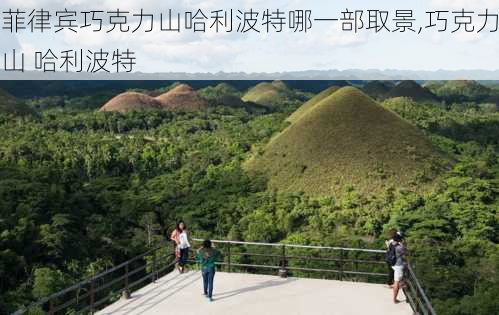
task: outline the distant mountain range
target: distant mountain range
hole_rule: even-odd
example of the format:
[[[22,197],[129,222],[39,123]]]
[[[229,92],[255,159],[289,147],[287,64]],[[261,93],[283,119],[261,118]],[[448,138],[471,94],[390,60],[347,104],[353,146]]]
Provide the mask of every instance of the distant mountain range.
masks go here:
[[[110,73],[98,73],[94,74],[86,73],[45,73],[38,71],[12,72],[6,72],[0,69],[0,80],[278,80],[347,80],[351,81],[360,80],[449,80],[458,79],[481,80],[499,80],[499,70],[447,70],[425,71],[388,69],[384,70],[370,69],[366,70],[354,69],[346,70],[318,70],[296,71],[269,73],[222,72],[210,73],[188,73],[178,72],[156,73],[120,73],[116,74]]]

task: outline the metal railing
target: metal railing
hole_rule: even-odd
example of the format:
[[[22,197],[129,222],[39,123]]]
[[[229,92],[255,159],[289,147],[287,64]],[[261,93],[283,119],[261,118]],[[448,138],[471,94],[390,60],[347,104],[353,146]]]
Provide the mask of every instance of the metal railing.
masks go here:
[[[404,288],[404,292],[411,306],[416,314],[433,315],[437,315],[429,299],[426,295],[410,264],[407,264],[407,267],[405,271],[405,277],[404,281],[406,285],[406,288]]]
[[[388,276],[384,250],[323,246],[301,245],[278,243],[265,243],[216,240],[212,240],[213,244],[221,249],[225,254],[223,260],[217,264],[224,267],[226,271],[230,272],[237,268],[239,271],[256,273],[263,270],[269,270],[272,274],[277,270],[280,277],[294,276],[303,277],[317,276],[321,278],[364,282],[385,283]],[[406,286],[402,289],[406,297],[406,301],[410,304],[415,314],[436,315],[431,303],[424,291],[409,262],[405,271],[404,281]],[[263,253],[254,248],[265,248]],[[194,242],[202,242],[202,239],[193,239]]]
[[[384,250],[338,247],[301,245],[278,243],[265,243],[219,240],[212,240],[213,245],[223,254],[217,265],[226,272],[240,272],[278,275],[282,277],[292,276],[299,277],[318,277],[324,279],[330,279],[377,283],[385,283],[387,278],[387,269]],[[175,262],[174,250],[164,244],[117,266],[32,304],[24,309],[17,311],[14,315],[29,314],[31,309],[40,310],[48,314],[92,314],[97,310],[116,301],[120,297],[129,298],[132,291],[156,280],[162,275],[173,270]],[[403,290],[415,314],[435,315],[433,308],[411,266],[407,265],[405,281],[406,286]],[[189,262],[195,262],[195,251],[191,251]],[[202,242],[202,239],[192,239],[193,245]]]
[[[337,247],[299,245],[279,243],[266,243],[216,240],[212,240],[213,246],[218,246],[224,254],[224,259],[217,264],[223,266],[229,273],[234,269],[245,272],[254,272],[258,270],[277,270],[281,276],[293,275],[300,276],[312,273],[320,273],[322,278],[345,280],[354,280],[365,282],[382,282],[387,275],[386,270],[386,264],[383,257],[385,252],[381,250]],[[194,242],[201,242],[201,239],[193,239]]]
[[[129,298],[131,293],[134,289],[139,288],[156,281],[159,277],[171,271],[175,263],[175,259],[174,250],[163,244],[112,268],[102,272],[60,291],[33,303],[13,313],[12,315],[31,314],[47,314],[51,315],[60,314],[92,314],[97,310],[118,300],[120,297]]]

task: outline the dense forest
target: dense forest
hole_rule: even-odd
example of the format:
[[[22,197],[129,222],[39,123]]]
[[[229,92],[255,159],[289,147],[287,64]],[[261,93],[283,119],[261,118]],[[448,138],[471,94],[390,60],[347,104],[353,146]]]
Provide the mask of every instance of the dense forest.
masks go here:
[[[385,99],[381,104],[421,129],[441,151],[451,157],[454,163],[439,176],[432,190],[422,192],[400,189],[390,189],[370,195],[360,192],[350,185],[344,187],[343,192],[329,196],[311,197],[301,192],[281,192],[267,188],[266,177],[250,176],[243,167],[250,154],[265,145],[271,137],[288,126],[287,117],[314,94],[296,90],[280,104],[265,109],[256,105],[232,106],[222,103],[216,89],[206,88],[199,93],[210,101],[207,111],[141,111],[125,113],[109,113],[96,111],[110,96],[102,91],[87,96],[55,95],[36,97],[31,93],[23,99],[24,104],[36,110],[36,114],[20,116],[0,112],[0,310],[0,314],[9,313],[28,302],[57,291],[79,280],[143,252],[149,246],[148,231],[154,231],[154,242],[160,242],[178,219],[184,220],[195,236],[237,240],[351,246],[381,249],[388,230],[394,228],[404,231],[414,267],[439,314],[494,314],[499,308],[499,120],[499,110],[481,94],[476,101],[451,97],[440,102],[418,102],[402,97]],[[439,85],[441,93],[448,92]]]

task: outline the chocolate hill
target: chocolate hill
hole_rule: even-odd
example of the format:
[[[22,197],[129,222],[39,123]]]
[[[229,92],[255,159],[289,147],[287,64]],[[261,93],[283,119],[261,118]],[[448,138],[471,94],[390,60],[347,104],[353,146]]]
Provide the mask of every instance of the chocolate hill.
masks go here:
[[[362,91],[371,97],[378,100],[384,99],[389,92],[395,87],[394,83],[390,81],[384,81],[376,80],[374,81],[370,81],[367,83],[362,87]]]
[[[438,102],[438,99],[436,95],[432,93],[429,89],[423,87],[416,82],[411,80],[402,81],[387,93],[387,98],[400,97],[408,97],[418,102],[426,101],[429,102]]]
[[[268,82],[263,82],[258,84],[249,90],[242,98],[243,101],[248,102],[252,102],[261,105],[272,107],[277,105],[288,97],[290,93],[290,90],[284,82],[280,81],[274,81],[270,83]]]
[[[301,106],[287,118],[287,121],[291,122],[295,122],[297,120],[301,117],[308,111],[323,100],[341,88],[337,86],[332,86],[323,91],[319,93]]]
[[[170,110],[182,110],[189,111],[202,110],[208,108],[208,102],[199,96],[197,92],[193,88],[185,84],[181,84],[167,92],[155,98],[160,102],[163,108]]]
[[[270,140],[262,152],[257,153],[245,163],[245,168],[251,173],[268,177],[269,188],[282,191],[297,192],[302,191],[311,195],[327,195],[343,191],[345,187],[352,186],[363,193],[372,194],[388,188],[403,188],[415,190],[424,189],[437,174],[435,170],[447,163],[447,158],[435,148],[421,131],[393,112],[380,106],[373,99],[354,87],[344,87],[324,99],[300,116],[286,129]],[[417,178],[427,178],[424,185],[418,182]]]
[[[155,109],[157,110],[162,108],[161,103],[155,99],[147,95],[141,93],[133,92],[126,92],[118,95],[113,98],[101,107],[99,111],[104,112],[122,112],[122,113],[134,111],[148,110]]]

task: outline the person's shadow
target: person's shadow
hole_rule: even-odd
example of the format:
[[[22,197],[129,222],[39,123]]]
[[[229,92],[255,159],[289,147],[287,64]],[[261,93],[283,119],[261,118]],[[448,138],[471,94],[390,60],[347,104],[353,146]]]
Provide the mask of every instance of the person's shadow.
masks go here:
[[[273,287],[277,286],[286,285],[297,280],[293,278],[285,278],[287,279],[271,280],[265,281],[261,283],[252,286],[244,287],[240,289],[217,293],[214,300],[220,300],[227,299],[231,297],[249,292]]]

